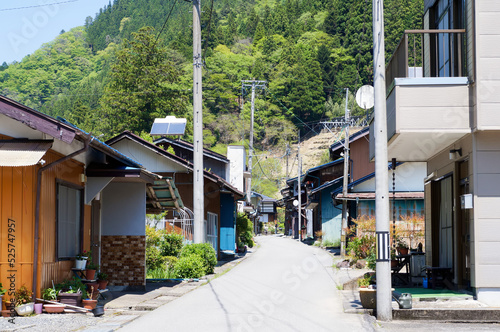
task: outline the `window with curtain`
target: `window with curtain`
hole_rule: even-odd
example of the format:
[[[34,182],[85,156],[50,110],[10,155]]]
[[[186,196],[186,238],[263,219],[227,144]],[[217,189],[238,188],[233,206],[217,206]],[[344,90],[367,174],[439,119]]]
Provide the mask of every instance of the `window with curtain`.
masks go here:
[[[74,257],[80,252],[82,240],[82,214],[83,208],[82,193],[82,189],[79,187],[60,182],[57,182],[57,255],[58,259],[68,259]]]

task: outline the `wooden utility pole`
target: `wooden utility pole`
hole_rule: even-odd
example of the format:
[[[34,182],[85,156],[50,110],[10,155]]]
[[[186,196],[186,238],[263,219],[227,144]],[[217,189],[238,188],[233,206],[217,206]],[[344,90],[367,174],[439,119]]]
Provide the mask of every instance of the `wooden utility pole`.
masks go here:
[[[203,122],[202,107],[202,77],[201,34],[201,17],[200,0],[193,0],[193,213],[194,211],[193,240],[194,243],[205,243],[204,216],[204,186],[203,163],[203,130],[202,126]]]

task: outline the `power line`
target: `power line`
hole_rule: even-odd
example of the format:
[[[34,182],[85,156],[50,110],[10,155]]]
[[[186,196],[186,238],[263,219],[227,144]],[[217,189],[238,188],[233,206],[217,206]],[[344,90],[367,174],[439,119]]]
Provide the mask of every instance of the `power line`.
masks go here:
[[[152,47],[153,49],[156,45],[158,40],[166,25],[169,19],[176,4],[178,0],[175,0],[174,4],[173,4],[167,17],[161,29],[158,34],[154,43]]]
[[[0,9],[0,11],[9,11],[25,9],[33,8],[44,7],[53,5],[69,3],[76,2],[79,0],[67,0],[69,1],[64,1],[53,3],[48,4],[44,4],[28,6],[11,8]]]
[[[209,19],[207,33],[207,37],[205,40],[205,45],[202,56],[203,61],[205,62],[205,58],[206,52],[208,46],[208,42],[210,37],[211,27],[211,22],[213,10],[213,0],[211,0],[210,14]]]

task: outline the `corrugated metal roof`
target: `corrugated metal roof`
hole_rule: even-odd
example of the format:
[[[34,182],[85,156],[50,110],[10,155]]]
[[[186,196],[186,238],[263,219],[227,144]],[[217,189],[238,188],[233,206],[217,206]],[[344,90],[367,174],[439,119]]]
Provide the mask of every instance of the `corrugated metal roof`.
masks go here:
[[[0,140],[0,166],[9,167],[31,166],[36,165],[51,147],[53,142],[52,140],[39,140],[17,139],[12,140]]]

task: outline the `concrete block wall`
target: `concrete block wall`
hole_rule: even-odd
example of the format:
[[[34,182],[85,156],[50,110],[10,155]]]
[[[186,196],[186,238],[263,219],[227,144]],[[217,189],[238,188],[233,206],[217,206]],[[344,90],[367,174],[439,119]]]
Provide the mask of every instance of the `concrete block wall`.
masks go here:
[[[101,236],[101,271],[107,273],[109,277],[109,286],[127,286],[133,288],[138,288],[145,287],[146,281],[146,267],[145,260],[146,236],[130,236],[121,235],[117,236]]]

